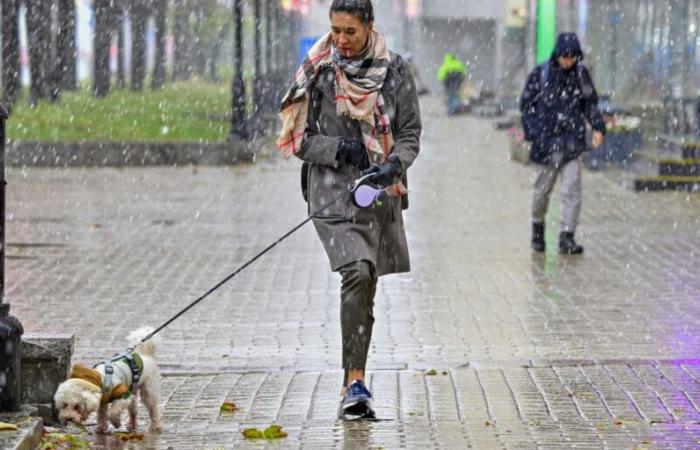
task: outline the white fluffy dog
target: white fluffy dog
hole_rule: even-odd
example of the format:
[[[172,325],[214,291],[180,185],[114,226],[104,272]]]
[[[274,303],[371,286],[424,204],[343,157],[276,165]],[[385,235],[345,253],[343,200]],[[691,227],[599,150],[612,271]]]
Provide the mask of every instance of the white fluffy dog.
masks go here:
[[[64,425],[69,421],[83,425],[93,412],[97,412],[97,433],[106,433],[110,422],[116,429],[121,427],[121,414],[128,406],[129,418],[128,429],[133,432],[137,426],[137,397],[140,397],[150,416],[150,431],[157,432],[162,431],[158,410],[160,386],[160,377],[155,357],[157,342],[151,339],[143,343],[138,342],[152,332],[152,328],[145,327],[131,333],[128,338],[130,348],[135,348],[130,361],[125,357],[110,362],[114,372],[110,374],[104,362],[92,369],[77,363],[73,366],[71,377],[60,385],[55,393],[54,400],[59,413],[59,420]],[[140,377],[136,383],[132,382],[135,374]]]

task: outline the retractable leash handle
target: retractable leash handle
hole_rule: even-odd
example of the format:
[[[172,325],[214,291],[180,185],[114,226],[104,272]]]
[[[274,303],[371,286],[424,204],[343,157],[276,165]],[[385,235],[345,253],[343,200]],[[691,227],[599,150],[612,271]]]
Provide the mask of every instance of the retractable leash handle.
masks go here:
[[[351,194],[354,202],[357,206],[363,208],[368,206],[373,203],[383,190],[380,190],[368,184],[375,173],[370,173],[358,179],[345,191],[330,201],[313,212],[303,221],[257,254],[205,293],[192,302],[178,313],[148,335],[143,338],[140,343],[148,341],[159,332],[222,286],[265,254],[333,204],[340,200],[347,195]],[[371,201],[366,202],[371,196]]]
[[[377,173],[373,172],[367,174],[356,180],[351,188],[352,198],[354,204],[360,208],[366,208],[376,201],[382,194],[384,192],[384,188],[380,188],[373,184],[372,185],[372,180]]]

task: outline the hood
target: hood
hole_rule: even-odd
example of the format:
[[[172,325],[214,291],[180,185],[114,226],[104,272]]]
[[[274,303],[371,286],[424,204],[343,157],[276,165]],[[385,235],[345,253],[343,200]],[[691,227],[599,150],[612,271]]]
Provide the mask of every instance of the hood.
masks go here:
[[[563,55],[570,55],[577,56],[582,61],[584,58],[580,43],[577,37],[576,33],[559,33],[556,44],[551,59],[554,60]]]

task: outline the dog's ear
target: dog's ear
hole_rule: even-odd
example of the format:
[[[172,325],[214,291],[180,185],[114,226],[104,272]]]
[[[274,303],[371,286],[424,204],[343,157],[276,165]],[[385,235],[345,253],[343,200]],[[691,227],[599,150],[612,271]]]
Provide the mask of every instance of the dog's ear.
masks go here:
[[[81,398],[80,403],[81,412],[87,419],[87,415],[98,410],[100,404],[101,394],[99,393],[82,390],[81,394]]]
[[[76,377],[76,375],[84,371],[84,370],[88,368],[82,364],[83,363],[77,362],[72,365],[70,377],[72,378]]]

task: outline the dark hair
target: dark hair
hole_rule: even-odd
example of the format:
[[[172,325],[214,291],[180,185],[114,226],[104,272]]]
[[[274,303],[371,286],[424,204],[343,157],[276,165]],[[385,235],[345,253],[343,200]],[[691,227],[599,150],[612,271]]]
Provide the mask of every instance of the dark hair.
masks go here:
[[[353,15],[365,25],[367,25],[374,22],[374,17],[373,6],[371,0],[333,0],[330,8],[329,15],[339,12],[344,12]]]

